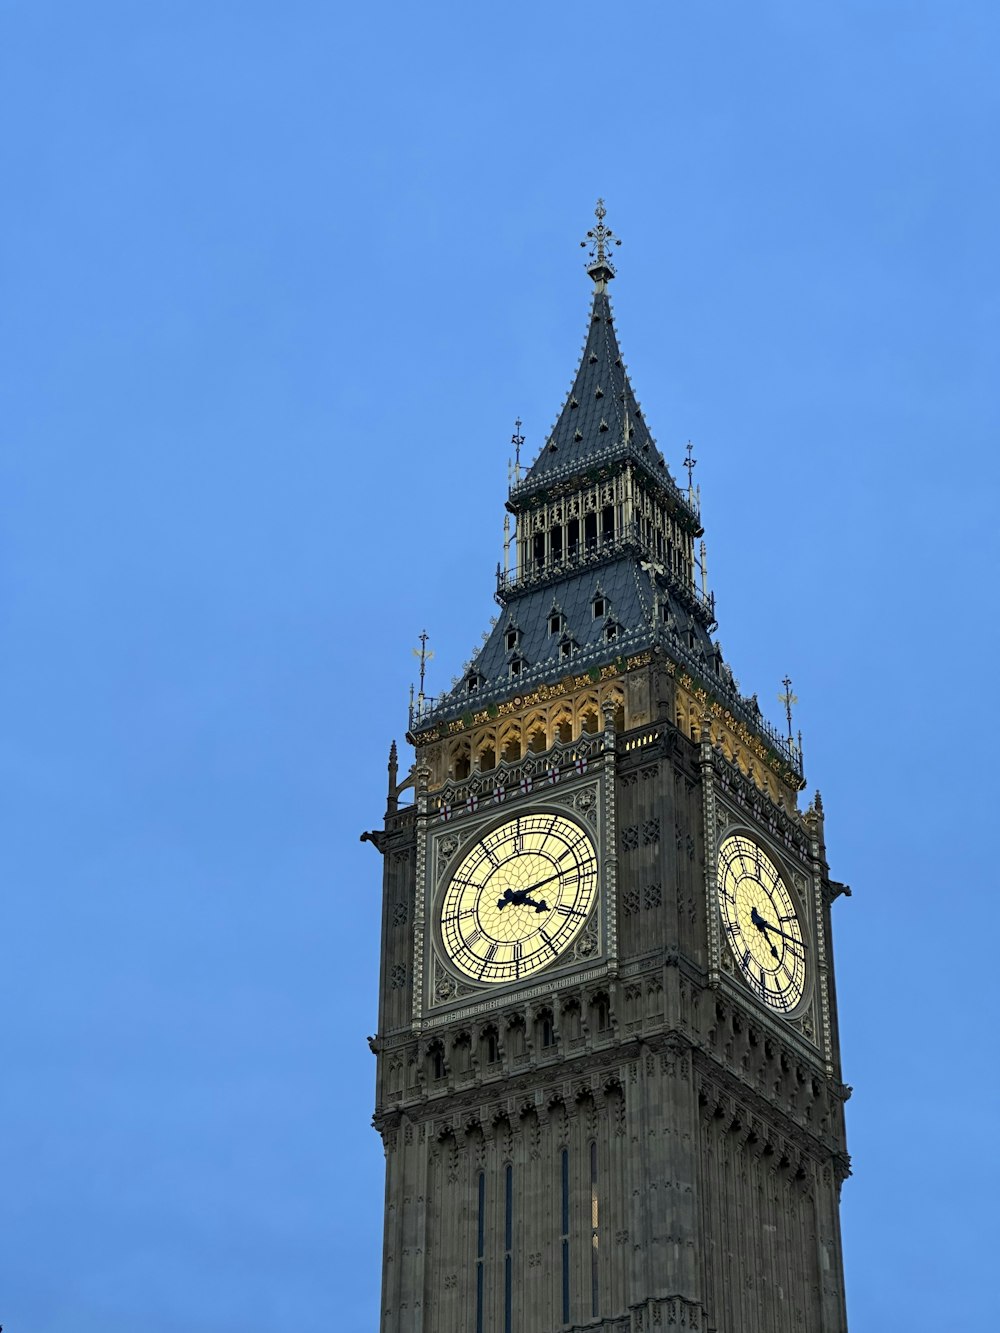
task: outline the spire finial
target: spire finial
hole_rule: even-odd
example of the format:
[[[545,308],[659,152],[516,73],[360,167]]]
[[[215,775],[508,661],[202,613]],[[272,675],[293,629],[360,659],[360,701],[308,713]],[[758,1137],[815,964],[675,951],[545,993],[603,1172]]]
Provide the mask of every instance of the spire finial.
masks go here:
[[[785,706],[788,729],[788,741],[790,750],[794,748],[794,744],[792,724],[792,708],[798,701],[797,697],[791,691],[792,680],[786,675],[782,681],[786,691],[778,696],[778,701]],[[801,732],[800,734],[800,748],[801,746]]]
[[[584,249],[590,243],[588,271],[595,283],[601,284],[614,277],[615,271],[608,254],[611,245],[620,246],[621,242],[604,223],[606,212],[603,199],[599,197],[595,210],[596,226],[588,230],[586,240],[579,242]]]
[[[426,664],[434,655],[433,651],[427,648],[428,634],[424,629],[419,636],[420,647],[412,650],[414,656],[418,658],[420,663],[420,675],[419,698],[422,703],[424,695]]]
[[[515,467],[514,478],[516,484],[520,479],[520,452],[521,448],[525,442],[525,438],[522,433],[522,420],[518,417],[515,423],[515,428],[511,440],[515,450]]]
[[[697,460],[693,456],[693,445],[689,439],[686,449],[686,457],[683,464],[688,473],[688,500],[691,501],[693,497],[693,469],[697,464]]]

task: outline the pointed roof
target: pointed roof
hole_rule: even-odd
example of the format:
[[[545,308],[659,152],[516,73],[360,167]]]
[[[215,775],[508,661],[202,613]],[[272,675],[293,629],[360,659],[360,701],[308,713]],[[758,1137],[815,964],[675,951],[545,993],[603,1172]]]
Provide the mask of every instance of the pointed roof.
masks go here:
[[[596,281],[586,341],[573,385],[550,436],[522,483],[526,489],[571,471],[582,470],[613,455],[635,455],[671,483],[665,462],[649,431],[631,385],[619,347],[605,278]]]
[[[647,425],[629,379],[616,334],[608,284],[616,276],[608,255],[609,245],[621,243],[604,224],[603,201],[598,201],[596,226],[587,234],[592,246],[587,271],[595,284],[584,348],[571,389],[553,429],[531,467],[512,489],[511,508],[535,491],[573,477],[594,467],[629,458],[636,463],[671,494],[694,529],[701,531],[698,516],[673,479]]]

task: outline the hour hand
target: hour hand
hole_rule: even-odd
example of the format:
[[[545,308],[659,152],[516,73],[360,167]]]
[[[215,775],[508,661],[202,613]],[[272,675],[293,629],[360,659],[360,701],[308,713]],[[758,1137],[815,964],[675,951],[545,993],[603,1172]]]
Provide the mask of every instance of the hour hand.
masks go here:
[[[534,908],[537,914],[550,910],[544,899],[535,899],[531,897],[530,890],[513,890],[508,887],[497,901],[498,910],[502,910],[506,905],[525,905]]]
[[[761,931],[777,935],[800,947],[805,947],[803,942],[780,928],[770,923],[760,916],[755,907],[751,909],[751,919],[754,925]]]
[[[778,959],[779,955],[774,945],[768,938],[768,932],[777,929],[769,924],[757,911],[756,907],[752,905],[751,912],[751,919],[752,923],[768,940],[769,949],[774,958]]]

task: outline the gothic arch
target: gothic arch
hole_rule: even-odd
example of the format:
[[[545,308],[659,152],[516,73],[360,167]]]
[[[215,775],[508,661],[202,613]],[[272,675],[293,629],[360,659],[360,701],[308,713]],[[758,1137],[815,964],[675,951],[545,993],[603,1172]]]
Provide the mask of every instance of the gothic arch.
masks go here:
[[[525,721],[523,729],[525,752],[541,753],[548,748],[549,742],[545,714],[539,711],[530,715]]]
[[[512,763],[518,761],[522,756],[522,737],[520,725],[516,723],[510,723],[501,730],[499,739],[500,757],[501,762]]]
[[[449,775],[457,781],[461,781],[469,777],[471,773],[471,744],[468,738],[454,742],[449,748]]]

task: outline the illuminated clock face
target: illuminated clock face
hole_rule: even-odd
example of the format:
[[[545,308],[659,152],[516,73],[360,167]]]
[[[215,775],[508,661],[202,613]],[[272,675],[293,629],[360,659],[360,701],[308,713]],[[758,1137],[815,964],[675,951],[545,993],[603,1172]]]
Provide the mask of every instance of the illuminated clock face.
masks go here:
[[[506,983],[518,980],[554,962],[572,945],[594,907],[598,885],[597,855],[593,840],[577,822],[557,813],[534,813],[504,822],[478,841],[458,866],[444,893],[440,921],[443,942],[452,964],[465,975],[479,982]]]
[[[765,1004],[780,1012],[790,1012],[800,1003],[804,992],[806,971],[803,933],[792,900],[777,868],[764,851],[747,835],[735,835],[725,839],[720,847],[718,859],[718,891],[722,918],[729,945],[740,968],[751,987]]]

